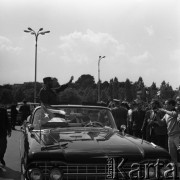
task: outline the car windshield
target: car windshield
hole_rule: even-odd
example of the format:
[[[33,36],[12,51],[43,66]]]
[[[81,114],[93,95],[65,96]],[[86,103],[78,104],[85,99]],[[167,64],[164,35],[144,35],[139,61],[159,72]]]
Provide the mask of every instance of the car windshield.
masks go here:
[[[101,108],[95,107],[97,108],[91,107],[63,107],[49,108],[41,107],[36,110],[34,116],[32,124],[33,124],[35,130],[51,128],[55,128],[80,127],[91,127],[106,128],[104,127],[114,128],[116,127],[111,113],[109,109],[105,108]]]

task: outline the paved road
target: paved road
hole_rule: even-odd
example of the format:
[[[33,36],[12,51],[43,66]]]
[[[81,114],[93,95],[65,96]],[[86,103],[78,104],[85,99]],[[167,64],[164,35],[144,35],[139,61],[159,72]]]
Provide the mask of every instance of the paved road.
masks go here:
[[[16,126],[16,129],[18,129],[14,131],[13,129],[12,134],[10,138],[8,138],[8,144],[7,149],[4,160],[5,160],[6,164],[6,167],[0,167],[0,180],[20,180],[20,160],[19,145],[19,141],[21,134],[20,130],[19,132],[20,127]]]

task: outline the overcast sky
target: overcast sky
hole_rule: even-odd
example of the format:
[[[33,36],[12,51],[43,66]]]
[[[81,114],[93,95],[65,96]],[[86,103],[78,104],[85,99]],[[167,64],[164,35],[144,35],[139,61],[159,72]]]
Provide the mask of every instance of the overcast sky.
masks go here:
[[[120,83],[128,78],[133,82],[137,81],[140,76],[143,78],[145,85],[150,86],[154,81],[158,88],[163,80],[170,84],[174,89],[180,86],[180,0],[0,0],[0,85],[28,82],[34,82],[35,66],[35,36],[24,32],[29,27],[36,31],[43,27],[45,31],[50,30],[50,33],[43,36],[39,34],[38,41],[37,66],[37,81],[42,82],[43,77],[50,76],[58,78],[60,84],[66,83],[73,74],[76,81],[82,74],[89,74],[94,76],[96,83],[98,79],[98,60],[99,56],[107,56],[100,63],[100,77],[102,81],[109,81],[116,76]]]

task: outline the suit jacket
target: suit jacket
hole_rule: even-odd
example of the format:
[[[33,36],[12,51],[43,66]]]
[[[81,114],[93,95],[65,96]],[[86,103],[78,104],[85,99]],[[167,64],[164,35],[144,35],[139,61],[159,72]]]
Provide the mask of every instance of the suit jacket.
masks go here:
[[[41,89],[39,94],[41,103],[45,104],[54,105],[59,104],[58,93],[65,90],[68,86],[68,82],[67,84],[65,84],[57,88],[50,88],[45,86],[42,88]]]
[[[151,134],[154,133],[154,135],[166,135],[167,133],[167,127],[166,125],[162,126],[159,126],[158,123],[154,123],[154,122],[158,122],[156,118],[156,115],[153,110],[150,110],[146,112],[146,114],[143,125],[142,129],[146,130],[144,129],[146,129],[147,137],[149,134],[149,136],[153,135]],[[161,119],[164,115],[164,113],[162,112],[158,112],[158,115]],[[151,120],[153,121],[150,121]]]
[[[120,130],[121,125],[126,125],[127,127],[127,120],[128,110],[125,108],[121,106],[117,107],[116,107],[111,110],[113,117],[114,117],[117,128]]]

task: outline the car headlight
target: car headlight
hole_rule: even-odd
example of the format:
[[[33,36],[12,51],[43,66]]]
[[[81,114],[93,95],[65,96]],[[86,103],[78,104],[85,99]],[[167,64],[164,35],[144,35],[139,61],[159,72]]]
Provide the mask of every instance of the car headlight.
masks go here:
[[[42,179],[42,174],[40,169],[32,169],[30,173],[30,179],[33,180],[42,180],[43,178]]]
[[[55,168],[51,170],[50,175],[50,180],[62,180],[63,176],[63,175],[62,171],[57,168]]]

